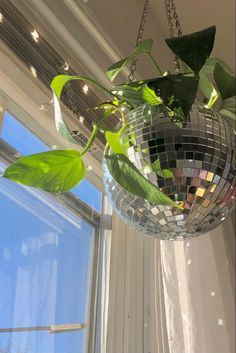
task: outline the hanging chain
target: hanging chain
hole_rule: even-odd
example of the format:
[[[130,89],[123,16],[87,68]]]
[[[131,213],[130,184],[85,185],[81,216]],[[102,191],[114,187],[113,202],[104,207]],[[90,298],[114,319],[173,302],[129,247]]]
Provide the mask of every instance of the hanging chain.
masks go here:
[[[143,37],[144,29],[146,21],[146,18],[148,10],[149,4],[149,0],[145,0],[142,16],[140,24],[137,38],[136,42],[136,46],[142,41]],[[128,77],[130,83],[131,82],[133,81],[135,77],[135,73],[137,66],[138,57],[134,57],[131,64],[130,69],[130,73]]]
[[[182,31],[178,16],[175,4],[174,5],[174,0],[164,0],[165,4],[166,11],[168,24],[169,32],[170,37],[173,38],[175,33],[174,27],[174,23],[175,21],[175,26],[177,31],[177,35],[178,37],[182,35]],[[174,53],[174,60],[175,68],[175,72],[179,73],[180,71],[180,62],[178,56],[177,57]]]

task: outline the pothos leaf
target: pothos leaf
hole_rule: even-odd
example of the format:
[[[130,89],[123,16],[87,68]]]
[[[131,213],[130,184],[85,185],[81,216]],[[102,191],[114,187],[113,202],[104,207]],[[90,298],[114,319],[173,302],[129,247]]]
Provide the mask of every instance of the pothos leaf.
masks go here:
[[[220,93],[223,100],[233,97],[236,93],[236,79],[234,75],[223,67],[220,63],[216,63],[214,71],[214,78],[218,89]]]
[[[150,53],[152,48],[153,42],[150,38],[139,43],[134,49],[129,56],[117,62],[112,65],[107,69],[106,74],[111,81],[113,81],[123,68],[129,63],[130,63],[133,58],[141,54],[148,54]]]
[[[227,71],[233,75],[233,72],[229,66],[222,60],[216,57],[209,57],[206,61],[204,65],[201,70],[205,75],[209,75],[207,74],[213,75],[216,63],[218,63]]]
[[[54,78],[51,83],[51,88],[53,92],[54,107],[55,113],[55,122],[57,130],[64,138],[70,142],[74,143],[78,144],[77,143],[76,139],[74,139],[62,115],[60,104],[60,99],[62,91],[65,85],[69,82],[74,80],[78,80],[87,81],[91,83],[100,89],[105,91],[107,90],[100,85],[96,82],[97,81],[91,79],[84,76],[57,75],[59,76],[54,77]]]
[[[79,152],[75,150],[55,150],[51,151],[35,154],[21,158],[8,167],[2,176],[18,183],[42,189],[49,192],[64,192],[69,190],[82,181],[86,173],[86,170],[83,161]]]
[[[171,75],[151,80],[147,82],[148,87],[154,90],[157,97],[161,97],[164,103],[170,110],[174,112],[184,121],[187,116],[188,116],[197,93],[199,79],[195,76],[193,77],[189,77],[179,74],[177,75]]]
[[[148,85],[143,81],[138,81],[140,82],[135,82],[127,83],[123,85],[115,86],[112,89],[112,93],[116,94],[117,96],[130,103],[132,106],[134,108],[140,105],[147,103],[154,106],[162,103],[162,99],[156,95],[154,90],[148,87]]]
[[[55,123],[57,131],[68,141],[72,143],[78,144],[77,140],[75,139],[74,138],[65,121],[63,118],[61,109],[59,101],[55,92],[53,91],[54,110],[55,114]]]
[[[106,131],[105,136],[106,140],[108,144],[112,150],[114,154],[119,154],[126,155],[126,152],[124,147],[121,142],[121,137],[127,128],[127,125],[125,125],[117,132]]]
[[[195,72],[195,74],[198,74],[204,64],[205,64],[206,60],[210,55],[213,48],[216,30],[216,26],[212,26],[206,29],[188,35],[184,35],[180,37],[174,38],[170,38],[166,39],[166,43],[175,54]]]
[[[108,169],[110,173],[116,182],[120,185],[127,191],[137,196],[147,200],[153,204],[161,205],[165,205],[178,208],[182,208],[180,206],[163,193],[142,175],[139,171],[129,160],[126,156],[122,155],[113,155],[106,155],[105,158]]]

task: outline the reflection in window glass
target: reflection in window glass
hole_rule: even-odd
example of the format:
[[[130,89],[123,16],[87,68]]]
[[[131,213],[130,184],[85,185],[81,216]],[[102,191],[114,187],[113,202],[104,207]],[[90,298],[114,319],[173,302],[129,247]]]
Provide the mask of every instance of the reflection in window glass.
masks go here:
[[[16,119],[7,111],[4,116],[2,130],[0,133],[0,137],[13,147],[23,155],[27,155],[35,153],[44,152],[50,148],[44,143],[22,124]],[[74,194],[79,198],[97,211],[101,213],[102,201],[102,193],[95,187],[86,179],[85,179],[73,189],[72,192]]]
[[[88,323],[87,309],[87,301],[89,297],[89,287],[94,238],[94,231],[93,227],[73,214],[68,210],[43,193],[31,188],[26,188],[4,179],[0,179],[0,212],[1,216],[0,245],[0,328],[42,326],[56,324]],[[7,353],[85,353],[86,328],[80,331],[52,334],[45,331],[13,333],[0,333],[0,351],[8,348]],[[0,164],[0,172],[4,168]]]

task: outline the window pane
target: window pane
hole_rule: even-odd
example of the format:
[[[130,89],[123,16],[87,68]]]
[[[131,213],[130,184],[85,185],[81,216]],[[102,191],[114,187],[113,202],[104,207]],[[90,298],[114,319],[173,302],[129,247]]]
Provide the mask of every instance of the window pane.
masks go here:
[[[35,153],[43,152],[49,150],[49,147],[45,144],[29,130],[8,112],[7,111],[4,115],[2,130],[0,133],[0,137],[4,139],[8,143],[23,155],[29,155]],[[102,201],[102,193],[92,184],[85,178],[81,183],[76,186],[71,192],[97,211],[101,213]]]
[[[43,193],[31,188],[26,188],[5,179],[0,179],[0,213],[1,217],[0,240],[0,328],[40,326],[45,326],[55,324],[66,324],[83,323],[88,324],[87,309],[94,240],[94,228],[90,225]],[[9,353],[83,353],[85,349],[86,329],[80,331],[52,334],[45,331],[13,333],[0,333],[0,351],[9,346]],[[0,165],[1,172],[4,165]]]
[[[27,155],[35,153],[43,152],[49,150],[49,147],[45,144],[29,130],[9,113],[10,112],[5,112],[4,117],[2,128],[0,132],[0,137],[3,139],[14,148],[23,155]]]

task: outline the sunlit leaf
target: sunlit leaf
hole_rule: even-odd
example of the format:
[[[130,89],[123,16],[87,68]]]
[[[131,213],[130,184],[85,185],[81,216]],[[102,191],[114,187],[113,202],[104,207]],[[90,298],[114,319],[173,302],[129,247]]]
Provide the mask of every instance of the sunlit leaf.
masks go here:
[[[111,92],[121,99],[122,99],[130,103],[132,106],[134,108],[145,103],[145,101],[142,94],[142,84],[138,82],[135,86],[135,83],[129,84],[129,83],[112,87]]]
[[[146,104],[147,103],[153,106],[154,106],[158,105],[162,103],[162,100],[159,96],[158,98],[154,90],[149,88],[147,84],[144,84],[142,90],[142,96]]]
[[[147,54],[151,53],[152,48],[153,44],[153,40],[151,39],[147,39],[142,41],[134,48],[134,49],[131,54],[131,57],[137,56],[141,54]]]
[[[201,31],[175,38],[170,38],[166,39],[166,43],[175,54],[185,63],[197,74],[198,74],[204,64],[205,64],[206,60],[210,55],[213,48],[216,30],[216,26],[212,26]]]
[[[59,101],[54,91],[53,92],[54,109],[55,115],[55,123],[57,131],[68,141],[72,143],[78,144],[77,140],[75,139],[74,138],[65,121],[63,118],[61,109]]]
[[[215,91],[215,87],[214,86],[208,78],[204,73],[200,72],[200,74],[199,87],[202,92],[206,98],[210,99],[211,98],[214,91]]]
[[[79,152],[74,150],[55,150],[51,151],[35,154],[21,158],[8,167],[2,176],[18,183],[42,189],[49,192],[64,192],[69,190],[82,181],[86,173],[86,170],[83,161]]]
[[[178,208],[182,208],[180,206],[163,193],[143,176],[139,171],[129,160],[126,156],[122,155],[116,155],[107,155],[105,156],[108,169],[115,181],[120,185],[127,191],[137,196],[147,200],[153,204],[162,205],[166,205]]]
[[[236,80],[235,76],[219,63],[216,63],[214,71],[214,78],[218,89],[220,93],[223,100],[233,97],[236,93]]]
[[[162,177],[163,178],[173,178],[173,172],[171,170],[167,169],[162,169],[161,167],[160,160],[158,159],[153,163],[152,164],[152,169],[157,175]]]
[[[119,154],[126,155],[126,151],[121,142],[121,138],[127,127],[127,125],[125,125],[117,132],[106,131],[105,136],[106,140],[108,144],[112,150],[114,154]]]

